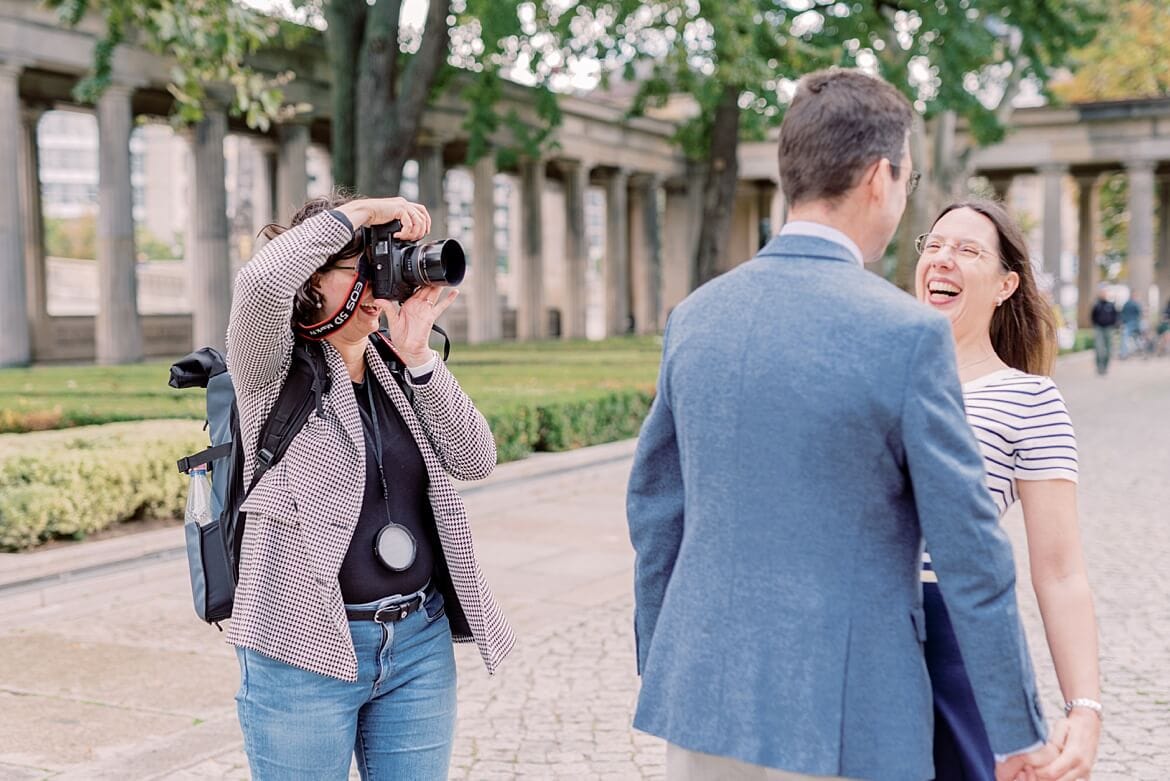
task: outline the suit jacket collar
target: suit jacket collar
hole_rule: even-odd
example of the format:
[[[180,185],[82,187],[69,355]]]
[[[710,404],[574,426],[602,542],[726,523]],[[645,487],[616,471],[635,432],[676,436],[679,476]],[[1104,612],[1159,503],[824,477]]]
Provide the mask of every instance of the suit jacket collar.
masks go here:
[[[841,261],[862,269],[857,263],[857,259],[848,248],[835,242],[817,237],[802,235],[780,235],[773,238],[759,253],[759,257],[793,257]]]

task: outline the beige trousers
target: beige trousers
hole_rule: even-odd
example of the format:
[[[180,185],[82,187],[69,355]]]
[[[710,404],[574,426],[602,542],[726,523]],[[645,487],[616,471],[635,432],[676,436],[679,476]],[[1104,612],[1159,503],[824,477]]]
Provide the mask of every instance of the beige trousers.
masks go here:
[[[816,776],[769,768],[744,762],[734,759],[691,751],[667,742],[666,753],[666,781],[823,781],[842,778],[835,776]]]

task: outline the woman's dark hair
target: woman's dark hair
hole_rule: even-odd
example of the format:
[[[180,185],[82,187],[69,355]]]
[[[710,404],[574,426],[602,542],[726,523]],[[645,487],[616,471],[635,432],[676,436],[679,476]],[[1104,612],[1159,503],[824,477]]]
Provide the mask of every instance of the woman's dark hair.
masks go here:
[[[1039,291],[1023,233],[1001,203],[985,199],[974,198],[953,203],[945,207],[936,218],[931,227],[950,211],[969,209],[987,218],[996,229],[1001,263],[1004,272],[1015,272],[1019,277],[1019,287],[993,313],[990,329],[992,347],[1000,358],[1011,367],[1031,374],[1046,375],[1051,373],[1057,348],[1056,321],[1051,307]]]
[[[309,326],[322,321],[324,298],[317,288],[320,274],[336,266],[340,262],[354,256],[345,254],[344,250],[330,258],[311,275],[295,293],[292,318],[293,323]],[[258,235],[270,240],[280,235],[286,231],[319,214],[361,197],[343,188],[334,188],[328,195],[320,196],[309,200],[294,214],[288,227],[272,222],[261,229]]]
[[[876,161],[885,158],[889,160],[896,178],[914,113],[909,101],[889,83],[856,70],[832,68],[808,74],[801,79],[781,125],[779,148],[779,170],[783,192],[789,204],[794,205],[813,200],[836,200],[856,186],[865,170]]]

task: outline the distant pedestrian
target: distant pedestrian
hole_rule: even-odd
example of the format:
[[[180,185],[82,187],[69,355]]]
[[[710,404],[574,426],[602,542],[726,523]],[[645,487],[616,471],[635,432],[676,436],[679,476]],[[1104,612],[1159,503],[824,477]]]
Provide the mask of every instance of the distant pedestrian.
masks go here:
[[[1095,333],[1095,347],[1097,374],[1103,377],[1107,372],[1111,356],[1111,346],[1112,334],[1118,323],[1118,313],[1116,307],[1110,299],[1106,288],[1100,287],[1097,300],[1091,312],[1091,320]]]
[[[1135,299],[1131,288],[1129,297],[1123,305],[1120,314],[1122,331],[1119,357],[1124,360],[1134,351],[1144,352],[1142,345],[1142,310],[1140,305]]]

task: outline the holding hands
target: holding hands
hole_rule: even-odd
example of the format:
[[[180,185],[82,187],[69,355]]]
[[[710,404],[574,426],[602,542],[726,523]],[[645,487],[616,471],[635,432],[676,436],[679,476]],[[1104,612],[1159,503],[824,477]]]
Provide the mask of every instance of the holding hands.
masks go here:
[[[996,781],[1089,781],[1096,757],[1100,734],[1101,722],[1097,714],[1089,710],[1073,708],[1068,717],[1059,721],[1054,727],[1048,743],[1034,752],[1012,756],[996,766]]]

